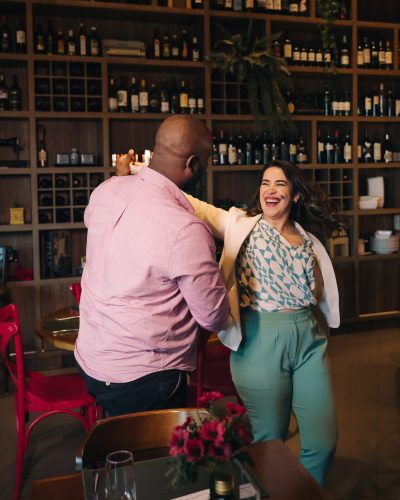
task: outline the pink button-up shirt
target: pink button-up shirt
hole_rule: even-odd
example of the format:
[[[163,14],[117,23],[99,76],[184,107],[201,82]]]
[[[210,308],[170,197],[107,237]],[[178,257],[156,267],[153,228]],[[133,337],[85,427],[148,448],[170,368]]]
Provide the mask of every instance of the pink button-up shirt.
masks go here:
[[[101,184],[93,193],[85,213],[85,223],[88,229],[86,260],[82,281],[82,294],[80,304],[80,327],[74,355],[81,368],[90,376],[103,382],[128,382],[157,371],[169,369],[194,370],[196,362],[196,337],[199,324],[207,330],[218,330],[226,328],[229,309],[225,288],[220,277],[215,259],[215,247],[209,228],[193,214],[193,209],[177,186],[164,176],[149,168],[144,168],[138,175],[112,178]]]

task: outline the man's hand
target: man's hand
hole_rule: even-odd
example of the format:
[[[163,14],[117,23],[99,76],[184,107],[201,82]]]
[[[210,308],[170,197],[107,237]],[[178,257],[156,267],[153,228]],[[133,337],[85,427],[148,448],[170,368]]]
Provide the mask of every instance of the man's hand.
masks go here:
[[[130,149],[127,154],[118,156],[116,162],[116,175],[119,176],[125,176],[130,174],[131,172],[130,168],[130,164],[134,162],[135,158],[134,150]]]

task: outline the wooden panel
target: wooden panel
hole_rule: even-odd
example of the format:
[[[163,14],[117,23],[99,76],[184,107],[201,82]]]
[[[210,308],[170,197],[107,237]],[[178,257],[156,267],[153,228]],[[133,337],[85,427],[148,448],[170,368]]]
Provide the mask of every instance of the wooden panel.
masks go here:
[[[334,263],[334,267],[339,291],[339,298],[341,321],[348,319],[354,318],[356,313],[355,302],[354,277],[354,263],[349,263],[341,262],[339,263]]]
[[[5,176],[1,178],[0,214],[0,224],[9,224],[10,220],[10,215],[9,208],[16,206],[23,207],[25,210],[25,223],[32,224],[31,196],[30,181],[30,176],[14,175],[16,176]]]
[[[396,311],[400,310],[400,265],[399,261],[377,261],[360,263],[360,280],[359,285],[360,315],[367,314]]]

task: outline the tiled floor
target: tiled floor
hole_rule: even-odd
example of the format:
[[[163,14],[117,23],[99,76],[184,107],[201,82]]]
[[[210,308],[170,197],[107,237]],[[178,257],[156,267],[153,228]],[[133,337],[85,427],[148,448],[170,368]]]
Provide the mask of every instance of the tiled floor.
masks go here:
[[[325,487],[334,500],[400,500],[400,329],[348,334],[331,338],[330,353],[338,415],[339,437],[338,449]],[[74,454],[83,434],[79,424],[64,416],[57,416],[41,424],[33,433],[25,468],[28,475],[22,498],[29,499],[30,481],[35,478],[71,472],[74,465]],[[11,499],[11,493],[15,451],[15,430],[13,416],[13,402],[11,398],[2,398],[0,402],[0,471],[0,498],[6,500]],[[292,451],[297,451],[299,446],[298,434],[294,434],[287,442]],[[295,430],[295,422],[291,422],[291,430]]]

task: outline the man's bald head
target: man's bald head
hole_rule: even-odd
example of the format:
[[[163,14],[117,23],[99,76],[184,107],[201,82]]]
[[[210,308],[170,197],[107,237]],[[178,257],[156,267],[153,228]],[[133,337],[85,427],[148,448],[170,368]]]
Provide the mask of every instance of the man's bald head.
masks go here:
[[[181,187],[201,176],[207,164],[208,158],[211,152],[212,139],[211,134],[206,125],[201,121],[189,115],[177,115],[168,118],[162,122],[156,135],[153,156],[150,165],[150,167],[164,175]]]
[[[157,133],[155,141],[155,150],[160,149],[180,158],[187,158],[193,155],[199,155],[210,149],[212,137],[206,125],[201,121],[191,116],[176,115],[168,118],[161,125]]]

